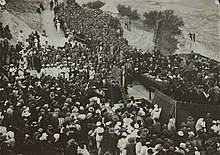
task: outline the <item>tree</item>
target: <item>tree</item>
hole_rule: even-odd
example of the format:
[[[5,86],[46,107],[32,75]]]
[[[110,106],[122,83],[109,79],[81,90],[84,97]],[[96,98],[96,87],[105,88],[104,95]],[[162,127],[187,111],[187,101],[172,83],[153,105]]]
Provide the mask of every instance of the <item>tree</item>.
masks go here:
[[[118,10],[120,15],[124,17],[125,16],[129,17],[129,19],[134,20],[138,20],[140,17],[137,11],[138,10],[132,10],[130,6],[120,5],[120,3],[117,7]]]
[[[146,18],[143,20],[143,22],[148,28],[153,29],[151,28],[155,27],[157,20],[158,22],[159,14],[161,12],[155,11],[151,11],[148,13],[146,12],[142,15]]]
[[[180,26],[181,28],[184,24],[182,19],[176,15],[174,15],[174,11],[172,10],[167,10],[163,11],[155,11],[145,12],[143,16],[146,18],[143,21],[143,22],[149,29],[154,30],[154,39],[155,45],[159,51],[163,54],[169,54],[174,53],[177,48],[177,44],[178,42],[176,38],[175,37],[176,35],[180,35],[181,33]]]
[[[82,5],[83,7],[87,7],[91,9],[98,9],[105,5],[105,3],[101,1],[98,0],[93,2],[89,2],[87,3]]]

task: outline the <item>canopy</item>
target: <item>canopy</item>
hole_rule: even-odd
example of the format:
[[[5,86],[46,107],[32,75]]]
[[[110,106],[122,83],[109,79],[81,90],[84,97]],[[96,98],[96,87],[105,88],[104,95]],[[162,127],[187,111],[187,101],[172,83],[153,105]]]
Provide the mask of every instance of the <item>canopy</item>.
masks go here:
[[[100,8],[103,12],[104,11],[114,14],[118,14],[119,12],[115,3],[110,0],[105,4],[105,5]]]

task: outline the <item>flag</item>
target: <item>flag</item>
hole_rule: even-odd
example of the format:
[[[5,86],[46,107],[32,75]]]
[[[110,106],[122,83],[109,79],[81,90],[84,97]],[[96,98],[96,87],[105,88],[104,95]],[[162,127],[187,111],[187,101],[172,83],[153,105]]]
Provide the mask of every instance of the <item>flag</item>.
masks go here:
[[[111,75],[116,81],[120,82],[121,80],[121,69],[119,67],[115,66],[113,66],[111,71]]]

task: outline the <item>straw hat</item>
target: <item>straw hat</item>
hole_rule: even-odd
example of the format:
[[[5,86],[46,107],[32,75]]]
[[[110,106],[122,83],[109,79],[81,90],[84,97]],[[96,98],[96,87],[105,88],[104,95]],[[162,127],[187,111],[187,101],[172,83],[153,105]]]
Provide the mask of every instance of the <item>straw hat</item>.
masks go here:
[[[184,135],[183,131],[179,131],[177,132],[178,136],[183,137]]]
[[[113,134],[116,133],[116,129],[114,128],[110,128],[109,130],[109,134]]]
[[[99,121],[96,123],[96,126],[101,126],[102,123]]]

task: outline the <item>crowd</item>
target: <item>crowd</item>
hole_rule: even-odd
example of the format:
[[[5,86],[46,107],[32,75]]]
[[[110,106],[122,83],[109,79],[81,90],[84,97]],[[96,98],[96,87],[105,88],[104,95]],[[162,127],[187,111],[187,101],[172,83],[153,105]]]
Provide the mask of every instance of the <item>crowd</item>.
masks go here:
[[[93,10],[85,9],[73,1],[69,1],[68,7],[63,5],[57,13],[55,19],[59,21],[60,25],[66,36],[71,35],[89,39],[93,43],[91,48],[103,52],[110,51],[110,53],[114,53],[117,59],[113,62],[124,64],[126,66],[128,78],[135,71],[143,73],[147,73],[157,79],[163,81],[165,83],[163,92],[168,95],[179,101],[206,104],[219,104],[220,101],[219,96],[219,79],[218,81],[219,73],[218,64],[215,62],[192,53],[191,55],[185,56],[178,55],[164,56],[157,51],[151,52],[144,52],[141,50],[134,49],[128,45],[126,39],[122,37],[123,32],[119,20],[107,14],[100,10]]]
[[[131,62],[134,66],[132,70],[135,70],[136,65],[136,71],[142,73],[146,73],[150,77],[154,78],[155,80],[163,83],[162,91],[176,100],[189,103],[207,104],[220,105],[219,93],[220,89],[219,88],[219,77],[220,75],[218,62],[209,59],[201,56],[192,52],[191,54],[187,55],[171,55],[167,57],[162,55],[158,52],[148,53],[150,52],[142,54],[140,53],[131,58]]]
[[[56,16],[60,22],[61,23],[61,27],[65,34],[69,34],[72,33],[81,37],[81,38],[85,38],[90,40],[93,44],[93,46],[97,46],[100,45],[104,47],[111,45],[115,47],[116,48],[126,49],[128,48],[127,43],[127,41],[122,37],[123,31],[119,20],[104,12],[100,10],[91,10],[82,8],[79,4],[74,1],[68,1],[68,7],[64,4],[57,13]]]
[[[189,102],[194,102],[195,93],[190,97],[186,95],[187,89],[191,92],[200,92],[207,97],[207,102],[211,102],[216,96],[218,81],[218,71],[214,62],[200,57],[193,53],[189,56],[172,55],[168,57],[163,56],[158,52],[141,54],[143,52],[131,48],[123,37],[119,21],[99,10],[85,10],[73,1],[68,1],[68,6],[63,5],[57,13],[54,21],[59,21],[61,28],[69,39],[64,46],[56,48],[48,43],[48,36],[45,30],[42,34],[34,32],[29,35],[28,39],[24,40],[22,31],[19,32],[17,45],[8,47],[9,59],[8,74],[1,72],[0,87],[0,154],[5,155],[70,155],[74,154],[85,155],[161,155],[179,155],[220,154],[220,120],[213,120],[210,112],[197,120],[189,115],[179,128],[175,128],[175,120],[172,116],[167,124],[161,124],[160,115],[163,110],[157,104],[153,105],[138,101],[133,98],[126,98],[120,85],[112,76],[110,72],[114,65],[127,69],[127,75],[136,72],[145,73],[167,82],[163,91],[178,100]],[[83,39],[89,39],[90,43],[78,42],[73,39],[76,35]],[[31,70],[36,69],[36,73]]]
[[[163,109],[160,108],[156,105],[148,105],[143,102],[138,102],[131,97],[129,100],[122,99],[112,104],[111,99],[107,99],[104,94],[99,94],[94,91],[94,85],[86,89],[83,79],[80,75],[70,79],[69,81],[61,76],[57,77],[53,77],[49,75],[42,75],[40,78],[25,71],[23,76],[11,73],[8,78],[1,76],[0,101],[0,111],[1,115],[0,132],[0,153],[4,155],[12,155],[16,154],[29,155],[56,155],[60,154],[68,155],[72,154],[87,155],[93,154],[130,155],[138,155],[169,154],[176,155],[180,154],[184,155],[203,154],[220,154],[220,120],[213,120],[210,113],[196,121],[190,116],[182,123],[180,129],[175,129],[175,122],[172,117],[168,124],[160,124],[160,114]]]

